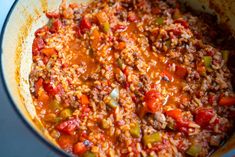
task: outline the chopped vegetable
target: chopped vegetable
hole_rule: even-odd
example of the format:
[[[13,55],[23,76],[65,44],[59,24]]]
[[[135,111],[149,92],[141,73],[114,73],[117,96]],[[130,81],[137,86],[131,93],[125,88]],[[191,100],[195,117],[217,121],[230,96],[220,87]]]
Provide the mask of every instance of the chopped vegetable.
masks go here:
[[[226,106],[228,106],[235,105],[235,97],[221,97],[219,101],[219,105]]]
[[[130,126],[130,132],[133,137],[138,138],[140,137],[141,131],[139,123],[134,123],[136,124],[131,123]]]
[[[42,26],[44,27],[40,28],[34,33],[36,37],[41,37],[45,35],[49,30],[49,27],[47,26]]]
[[[93,152],[89,151],[85,152],[82,156],[83,157],[96,157],[96,156]]]
[[[107,15],[106,16],[105,12],[100,12],[96,14],[97,20],[98,18],[99,23],[104,31],[105,33],[106,31],[106,33],[110,31],[110,26]]]
[[[62,105],[61,104],[58,100],[54,99],[50,102],[49,106],[52,111],[62,110],[60,109],[62,109]]]
[[[170,110],[165,112],[166,115],[173,118],[173,119],[177,120],[181,118],[182,118],[182,111],[179,109],[173,109],[175,110]]]
[[[162,140],[161,135],[160,134],[156,132],[157,133],[155,133],[148,135],[144,135],[143,138],[143,142],[145,145],[157,143],[155,142],[161,142]]]
[[[200,144],[192,144],[190,148],[188,149],[186,153],[191,156],[194,157],[196,157],[200,154],[202,147]]]
[[[110,31],[110,27],[109,22],[105,22],[103,26],[104,32],[107,33]]]
[[[118,66],[123,70],[124,69],[124,65],[123,60],[119,58],[117,61]]]
[[[166,70],[164,70],[161,75],[163,80],[170,82],[173,81],[173,76]]]
[[[207,70],[210,71],[211,69],[212,57],[210,56],[204,56],[203,59],[204,60],[204,64]]]
[[[110,94],[110,97],[115,100],[119,99],[119,89],[118,88],[114,88]]]
[[[59,116],[58,118],[57,115],[53,113],[49,113],[51,114],[46,114],[44,118],[44,120],[48,122],[55,123],[59,122],[61,120]]]
[[[45,44],[42,38],[40,37],[36,37],[33,42],[32,49],[33,56],[35,56],[39,55],[41,48],[42,50],[45,46]]]
[[[87,148],[83,142],[78,142],[78,143],[74,145],[73,150],[74,154],[79,155],[80,155],[84,154],[87,150]]]
[[[56,55],[57,53],[57,51],[53,48],[45,48],[40,51],[47,56],[49,56],[49,57],[53,55]]]
[[[83,106],[87,106],[89,104],[89,100],[87,96],[83,94],[80,99],[80,101]]]
[[[196,69],[201,76],[205,76],[206,74],[206,68],[203,63],[199,63],[199,65],[198,63],[196,68],[198,69]]]
[[[126,43],[124,42],[119,42],[118,49],[118,50],[122,50],[125,49],[126,45]]]
[[[181,66],[178,66],[177,64],[175,73],[179,78],[183,79],[187,76],[188,72],[187,69]]]
[[[215,111],[211,108],[200,108],[198,109],[197,109],[195,117],[195,122],[203,128],[208,128],[209,125],[211,120],[215,115]]]
[[[98,48],[100,41],[100,33],[98,29],[96,28],[95,28],[92,33],[92,40],[91,45],[93,50],[99,49]]]
[[[102,119],[101,123],[101,127],[104,129],[108,129],[109,127],[108,121],[106,119]]]
[[[55,33],[57,33],[60,29],[62,26],[62,24],[60,20],[58,19],[54,20],[53,20],[50,30],[50,32]]]
[[[175,109],[173,110],[165,111],[165,114],[170,117],[174,119],[175,121],[175,123],[171,126],[169,126],[173,128],[171,129],[175,129],[184,133],[189,134],[190,128],[189,124],[192,123],[194,123],[186,119],[184,119],[182,111],[179,109]]]
[[[143,118],[148,111],[148,108],[145,104],[144,106],[140,108],[139,113],[139,117],[142,118]]]
[[[65,135],[63,135],[59,137],[58,142],[58,143],[62,149],[65,149],[67,151],[72,151],[72,149],[74,142],[74,138],[71,136]]]
[[[121,32],[126,30],[127,28],[127,26],[118,24],[119,25],[116,25],[113,29],[113,31],[117,32],[115,31],[117,31]]]
[[[60,16],[60,14],[56,12],[46,12],[46,16],[49,18],[59,18]]]
[[[84,16],[85,17],[82,17],[80,24],[80,28],[82,33],[85,33],[86,31],[91,29],[91,24],[89,20]]]
[[[156,20],[156,22],[158,25],[162,25],[164,23],[164,19],[162,17],[158,17]]]
[[[108,101],[108,105],[113,108],[115,108],[119,106],[118,102],[115,100],[110,98]]]
[[[115,108],[120,105],[118,103],[119,95],[119,89],[118,88],[114,88],[108,97],[107,97],[105,101],[110,107]]]
[[[161,95],[161,94],[155,90],[152,90],[148,91],[145,95],[144,100],[149,110],[149,112],[155,113],[156,112],[160,110],[161,110],[162,104],[161,99],[160,101]]]
[[[222,50],[224,51],[220,51],[222,52],[222,56],[223,58],[225,63],[227,63],[229,56],[229,51],[227,50]]]
[[[38,95],[38,100],[44,104],[47,104],[49,100],[49,97],[47,93],[43,90],[39,90]]]
[[[165,43],[165,46],[167,46],[167,48],[170,48],[171,44],[171,40],[167,40]]]
[[[43,82],[43,80],[44,79],[40,78],[35,82],[34,89],[35,87],[35,94],[38,95],[39,90],[42,86]]]
[[[49,94],[54,96],[55,95],[59,93],[59,87],[54,85],[52,82],[45,82],[44,80],[43,85],[43,87],[45,91]]]
[[[57,130],[58,130],[64,133],[71,135],[73,135],[75,130],[79,128],[79,123],[77,119],[69,119],[69,120],[61,122],[60,124],[56,126]]]
[[[63,110],[60,112],[60,117],[64,119],[65,119],[69,118],[72,114],[72,113],[71,109],[68,108]]]
[[[184,19],[180,18],[181,19],[177,19],[173,22],[176,23],[178,23],[182,25],[183,26],[185,27],[183,28],[188,28],[189,26],[189,25]]]

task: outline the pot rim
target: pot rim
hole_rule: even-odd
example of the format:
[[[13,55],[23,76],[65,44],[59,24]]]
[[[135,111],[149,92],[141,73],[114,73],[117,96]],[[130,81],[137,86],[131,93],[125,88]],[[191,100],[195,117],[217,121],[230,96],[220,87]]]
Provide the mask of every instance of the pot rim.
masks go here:
[[[30,124],[18,107],[16,103],[13,101],[12,96],[8,88],[9,88],[6,82],[5,75],[3,71],[4,68],[2,63],[3,57],[2,58],[3,50],[3,46],[2,46],[6,29],[7,25],[12,14],[15,8],[19,1],[20,0],[15,0],[11,6],[4,21],[1,31],[0,38],[0,75],[0,79],[1,79],[3,83],[3,87],[4,91],[6,91],[7,98],[14,109],[18,116],[26,127],[30,130],[33,135],[39,139],[40,139],[40,142],[44,143],[47,147],[52,149],[55,153],[65,156],[72,156],[70,155],[61,149],[57,147],[48,141],[45,137],[38,133],[34,127],[30,125]]]

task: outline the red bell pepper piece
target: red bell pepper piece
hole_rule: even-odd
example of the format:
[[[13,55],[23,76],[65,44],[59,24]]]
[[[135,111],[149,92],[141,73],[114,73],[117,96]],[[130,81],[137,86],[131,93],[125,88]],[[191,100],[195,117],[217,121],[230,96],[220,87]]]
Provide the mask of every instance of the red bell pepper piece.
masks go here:
[[[219,105],[226,106],[230,106],[235,105],[235,97],[221,97],[219,101]]]

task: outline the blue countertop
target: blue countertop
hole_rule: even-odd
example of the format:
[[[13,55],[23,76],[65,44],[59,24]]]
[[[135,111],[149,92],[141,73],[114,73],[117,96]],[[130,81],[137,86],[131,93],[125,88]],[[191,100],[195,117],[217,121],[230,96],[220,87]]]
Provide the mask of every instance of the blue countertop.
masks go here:
[[[0,125],[0,156],[3,157],[50,157],[59,156],[52,151],[43,143],[25,126],[12,107],[12,106],[9,101],[3,88],[3,83],[1,79],[0,82],[0,120],[1,124]],[[0,31],[1,29],[7,14],[10,8],[14,1],[15,0],[0,0],[0,7],[1,5],[0,14]]]

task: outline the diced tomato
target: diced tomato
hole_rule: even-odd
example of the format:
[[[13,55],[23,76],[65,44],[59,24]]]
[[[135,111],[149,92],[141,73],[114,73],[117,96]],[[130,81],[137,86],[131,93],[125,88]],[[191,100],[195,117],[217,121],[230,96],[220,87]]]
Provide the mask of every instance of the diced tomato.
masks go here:
[[[91,23],[90,22],[86,17],[82,17],[80,24],[80,28],[83,34],[84,33],[86,33],[84,32],[91,29]]]
[[[129,72],[127,68],[126,67],[123,71],[123,73],[124,73],[127,78],[129,73]]]
[[[128,18],[127,16],[128,21],[132,22],[136,22],[138,19],[135,13],[133,12],[129,12],[128,14]]]
[[[41,50],[41,54],[42,53],[49,57],[58,53],[57,52],[54,48],[45,48]]]
[[[211,120],[215,115],[216,114],[214,110],[211,108],[200,108],[198,109],[197,109],[195,117],[195,122],[203,128],[208,128],[208,124],[209,125]]]
[[[41,78],[39,78],[35,83],[34,87],[36,95],[37,94],[38,94],[39,89],[41,88],[43,83],[43,79]]]
[[[58,86],[55,86],[51,83],[53,82],[46,83],[48,82],[43,82],[43,86],[44,90],[50,95],[54,95],[53,96],[59,93],[59,89]]]
[[[83,142],[78,142],[78,143],[74,145],[73,149],[73,153],[77,155],[81,155],[85,153],[87,150],[87,148]]]
[[[226,106],[230,106],[235,105],[235,97],[221,97],[219,101],[219,105]]]
[[[68,120],[63,122],[56,126],[57,130],[58,130],[64,133],[71,135],[73,135],[75,132],[79,127],[79,121],[76,119],[70,119]]]
[[[43,26],[43,27],[38,29],[37,31],[36,29],[35,36],[37,37],[45,35],[49,30],[49,27],[47,26]]]
[[[83,94],[80,99],[80,101],[83,106],[87,106],[89,104],[89,100],[87,96]]]
[[[182,111],[179,109],[175,109],[173,110],[165,111],[165,114],[170,117],[171,117],[176,120],[183,118],[182,117]]]
[[[175,109],[173,110],[165,111],[165,114],[170,117],[174,119],[175,120],[175,124],[174,129],[179,130],[177,131],[183,132],[187,134],[189,133],[189,129],[190,129],[189,125],[190,121],[186,119],[183,118],[183,115],[181,110],[179,109]]]
[[[186,120],[182,118],[180,118],[176,120],[176,122],[175,129],[176,129],[187,134],[189,133],[189,128],[190,130],[189,124],[189,120]]]
[[[36,37],[33,42],[32,49],[33,56],[35,56],[39,55],[41,48],[42,50],[45,46],[45,44],[42,38],[38,37]]]
[[[55,19],[52,24],[51,29],[50,27],[50,32],[55,33],[57,33],[60,29],[62,26],[62,24],[60,20],[59,19]]]
[[[161,10],[157,7],[153,7],[155,8],[152,8],[151,12],[156,15],[160,14],[161,12]]]
[[[122,50],[126,48],[126,43],[124,42],[119,42],[117,49],[120,50]]]
[[[127,26],[118,24],[119,25],[114,26],[113,30],[114,32],[117,31],[125,31],[127,28]]]
[[[149,112],[152,112],[153,113],[158,111],[161,110],[162,104],[161,99],[160,101],[161,95],[161,94],[155,90],[152,90],[148,91],[145,95],[144,100],[148,108]]]
[[[174,23],[178,23],[185,27],[186,28],[190,27],[189,26],[189,25],[184,19],[180,18],[178,20],[177,18],[174,22]]]
[[[42,59],[44,64],[46,65],[48,63],[49,59],[49,57],[45,56],[44,55],[43,59]]]
[[[180,78],[184,79],[187,75],[188,73],[187,69],[181,66],[178,66],[177,64],[175,74]]]
[[[55,12],[46,12],[46,16],[49,18],[59,18],[60,16],[60,14]]]
[[[161,75],[163,78],[164,79],[170,82],[173,80],[173,76],[166,70],[163,70],[162,74]]]
[[[71,152],[73,147],[74,141],[74,137],[69,135],[61,135],[58,140],[57,140],[60,147],[65,150]]]
[[[171,29],[170,32],[174,32],[172,33],[176,36],[178,36],[182,34],[182,31],[181,30],[176,28],[177,29]]]

